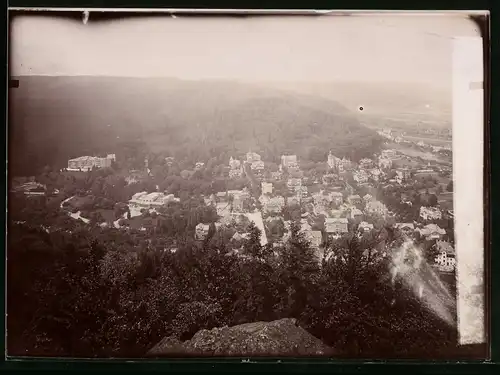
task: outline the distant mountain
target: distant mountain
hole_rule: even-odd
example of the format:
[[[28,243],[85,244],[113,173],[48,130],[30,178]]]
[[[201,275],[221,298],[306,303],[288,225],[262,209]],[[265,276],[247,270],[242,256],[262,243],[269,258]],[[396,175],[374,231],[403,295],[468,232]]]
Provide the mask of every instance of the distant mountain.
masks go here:
[[[376,133],[361,125],[352,112],[335,101],[312,95],[242,83],[211,81],[185,81],[174,79],[86,77],[19,77],[20,86],[10,91],[9,145],[11,173],[26,174],[45,165],[64,166],[68,158],[100,152],[114,152],[124,141],[143,140],[151,151],[159,151],[179,157],[206,159],[222,153],[242,154],[250,149],[262,153],[265,157],[275,160],[284,152],[294,152],[303,157],[322,160],[330,149],[339,154],[355,158],[364,156],[381,142]]]
[[[414,83],[374,83],[346,82],[302,83],[277,83],[276,86],[290,90],[336,101],[355,113],[360,120],[370,125],[383,123],[380,119],[395,122],[400,126],[412,127],[419,122],[428,124],[437,127],[451,127],[452,95],[451,81],[449,90],[432,88],[422,84]]]

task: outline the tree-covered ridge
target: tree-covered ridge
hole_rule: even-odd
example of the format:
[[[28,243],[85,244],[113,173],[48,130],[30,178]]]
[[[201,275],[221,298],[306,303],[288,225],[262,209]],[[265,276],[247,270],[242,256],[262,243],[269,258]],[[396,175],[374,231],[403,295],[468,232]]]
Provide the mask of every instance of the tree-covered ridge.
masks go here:
[[[264,160],[278,162],[281,154],[297,150],[301,158],[317,162],[325,159],[329,149],[337,155],[357,159],[370,155],[378,150],[381,140],[375,132],[360,125],[350,112],[336,102],[312,96],[245,84],[211,81],[194,82],[169,79],[140,79],[81,77],[21,77],[19,88],[12,92],[9,125],[10,143],[16,146],[10,148],[11,171],[16,175],[30,175],[45,165],[66,166],[68,158],[110,152],[118,152],[125,142],[142,140],[151,151],[166,151],[177,159],[204,160],[226,153],[245,152],[250,149],[260,153]]]

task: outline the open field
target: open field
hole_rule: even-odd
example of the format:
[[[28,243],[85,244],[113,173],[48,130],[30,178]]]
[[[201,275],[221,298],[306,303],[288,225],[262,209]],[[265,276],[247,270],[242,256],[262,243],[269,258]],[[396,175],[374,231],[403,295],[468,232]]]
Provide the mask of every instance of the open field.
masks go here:
[[[405,135],[404,138],[410,141],[417,142],[422,141],[430,145],[437,146],[447,146],[451,145],[452,141],[447,139],[441,138],[437,138],[421,136],[415,136]]]
[[[439,163],[443,163],[451,165],[452,161],[451,158],[447,158],[440,155],[429,152],[420,151],[420,150],[400,144],[393,143],[395,144],[391,144],[391,148],[392,148],[406,155],[417,158],[419,157],[425,160],[432,161]]]

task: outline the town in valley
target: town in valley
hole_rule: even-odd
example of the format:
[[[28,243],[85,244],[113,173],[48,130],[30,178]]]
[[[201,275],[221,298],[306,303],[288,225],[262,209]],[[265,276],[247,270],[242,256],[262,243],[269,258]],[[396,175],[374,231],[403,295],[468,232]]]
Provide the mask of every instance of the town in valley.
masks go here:
[[[398,229],[433,252],[432,265],[442,272],[454,272],[455,258],[453,247],[453,189],[450,147],[427,145],[421,140],[416,143],[406,141],[400,136],[391,136],[391,129],[384,129],[378,133],[397,145],[406,144],[418,151],[447,156],[451,162],[432,162],[390,148],[382,150],[380,154],[354,162],[344,157],[340,158],[329,152],[324,163],[311,163],[292,154],[282,155],[279,164],[262,160],[260,153],[250,151],[242,155],[231,156],[225,165],[210,165],[208,160],[200,161],[180,174],[182,179],[195,181],[208,176],[212,178],[206,193],[187,199],[197,201],[206,218],[197,223],[190,223],[192,238],[196,241],[208,241],[217,232],[227,238],[231,253],[238,256],[249,256],[243,252],[242,242],[250,237],[249,226],[258,228],[261,245],[276,248],[282,246],[290,234],[290,225],[295,222],[315,250],[319,262],[335,254],[326,250],[325,245],[349,233],[361,236],[379,232],[388,225]],[[166,225],[163,214],[170,206],[181,205],[181,199],[158,185],[152,170],[158,168],[171,169],[176,162],[173,157],[155,158],[155,164],[151,164],[147,156],[142,170],[131,170],[123,177],[115,153],[104,157],[82,156],[69,160],[67,167],[55,173],[65,176],[61,186],[54,182],[44,183],[33,178],[19,179],[13,191],[33,199],[61,200],[60,209],[80,224],[96,225],[128,231],[151,233]],[[94,174],[101,173],[119,185],[126,185],[138,188],[147,184],[151,189],[134,193],[126,200],[110,205],[94,186],[88,190],[80,189],[73,195],[66,198],[68,185]],[[218,191],[216,186],[227,182],[237,188]],[[165,246],[164,251],[176,251],[176,242]]]

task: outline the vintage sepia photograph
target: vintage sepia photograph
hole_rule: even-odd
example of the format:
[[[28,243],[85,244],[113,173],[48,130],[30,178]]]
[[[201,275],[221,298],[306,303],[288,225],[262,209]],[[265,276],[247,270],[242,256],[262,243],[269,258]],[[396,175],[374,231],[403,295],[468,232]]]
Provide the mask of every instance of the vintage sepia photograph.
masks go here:
[[[8,357],[124,358],[249,357],[320,357],[362,359],[456,359],[464,345],[486,344],[485,261],[483,199],[483,41],[478,25],[465,13],[356,13],[345,16],[277,15],[236,17],[218,14],[193,15],[188,12],[124,15],[103,11],[16,11],[10,13],[8,106],[7,353]],[[485,360],[485,350],[468,354]]]

